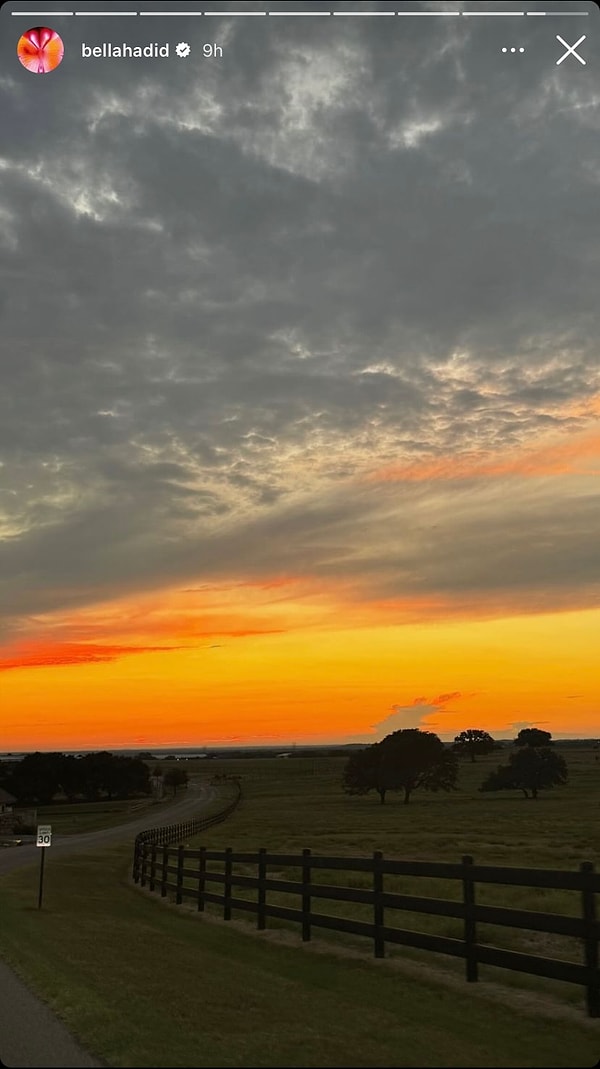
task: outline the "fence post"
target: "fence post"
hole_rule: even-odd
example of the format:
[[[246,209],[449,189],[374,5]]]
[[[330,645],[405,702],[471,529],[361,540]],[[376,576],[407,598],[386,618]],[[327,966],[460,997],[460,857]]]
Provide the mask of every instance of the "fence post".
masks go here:
[[[302,941],[309,941],[311,937],[311,896],[310,892],[311,878],[311,868],[310,863],[311,849],[303,849],[302,854]]]
[[[149,887],[150,892],[154,892],[155,888],[156,866],[156,847],[155,843],[151,843],[151,848],[150,878]]]
[[[374,851],[373,856],[374,927],[374,954],[376,958],[383,958],[385,954],[385,949],[382,931],[384,920],[384,912],[382,899],[383,891],[383,878],[382,865],[383,855],[381,851]]]
[[[588,1015],[595,1018],[600,1017],[600,982],[598,944],[598,928],[596,917],[594,882],[594,866],[592,862],[581,862],[580,869],[582,877],[582,916],[584,924],[584,945],[585,963],[590,973],[586,986],[586,996]]]
[[[200,854],[198,876],[198,889],[197,908],[201,913],[205,908],[205,900],[204,895],[205,889],[206,857],[206,847],[202,846],[200,849]]]
[[[266,848],[260,848],[258,852],[258,883],[257,906],[257,930],[264,930],[266,927],[266,889],[265,882],[267,874],[267,867],[266,858],[267,852]]]
[[[139,841],[138,837],[136,837],[134,845],[133,877],[134,882],[137,883],[139,882]]]
[[[161,886],[161,897],[165,898],[167,894],[167,890],[168,874],[167,870],[169,857],[169,849],[167,845],[162,845],[162,863]]]
[[[462,856],[463,875],[462,879],[463,889],[464,931],[466,978],[467,982],[476,982],[478,978],[475,909],[475,886],[472,876],[473,857],[469,855]]]
[[[147,844],[143,843],[141,846],[142,857],[141,866],[141,887],[145,887],[146,881],[147,859]]]
[[[177,865],[176,888],[176,904],[180,905],[182,902],[183,875],[184,859],[184,848],[183,844],[178,845]]]
[[[233,848],[229,847],[225,849],[225,870],[224,893],[224,920],[231,920],[231,893],[232,887],[231,883],[232,871],[232,861],[231,856]]]

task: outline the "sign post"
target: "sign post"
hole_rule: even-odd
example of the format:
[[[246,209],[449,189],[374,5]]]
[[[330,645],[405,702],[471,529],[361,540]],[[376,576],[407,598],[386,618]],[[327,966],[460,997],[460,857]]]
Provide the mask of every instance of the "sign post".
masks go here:
[[[43,879],[44,871],[45,849],[51,845],[52,835],[52,829],[50,825],[37,825],[37,838],[36,845],[42,848],[40,870],[39,892],[38,899],[38,909],[41,909],[43,892]]]

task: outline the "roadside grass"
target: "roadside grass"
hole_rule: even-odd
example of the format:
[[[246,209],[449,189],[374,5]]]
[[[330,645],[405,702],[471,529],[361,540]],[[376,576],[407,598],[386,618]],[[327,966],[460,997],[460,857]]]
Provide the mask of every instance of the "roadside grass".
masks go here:
[[[57,803],[50,805],[37,807],[37,822],[51,824],[55,835],[72,834],[100,830],[133,820],[147,812],[152,818],[171,798],[158,802],[149,797],[141,797],[136,799],[90,802]]]
[[[600,1024],[581,1017],[537,1012],[516,1000],[512,1005],[486,995],[486,985],[449,984],[393,970],[391,964],[343,957],[322,945],[318,955],[275,940],[271,932],[262,940],[235,925],[206,921],[191,912],[169,908],[156,897],[140,893],[130,882],[131,844],[125,843],[91,853],[47,862],[43,910],[36,910],[37,866],[17,870],[4,878],[0,887],[0,951],[17,973],[43,996],[85,1047],[114,1067],[260,1066],[579,1067],[595,1066],[600,1052]],[[233,822],[216,829],[223,841],[232,838]]]
[[[51,823],[55,835],[67,835],[95,831],[117,826],[148,815],[148,826],[152,826],[153,822],[162,817],[162,812],[175,800],[184,797],[186,788],[178,788],[175,798],[170,790],[163,799],[157,801],[151,796],[116,800],[103,799],[97,802],[57,802],[50,805],[37,807],[37,823]],[[209,815],[223,808],[234,796],[233,788],[226,784],[218,787],[216,797],[202,807],[202,815]],[[189,774],[191,782],[199,778],[196,769]],[[176,762],[164,762],[166,770]]]

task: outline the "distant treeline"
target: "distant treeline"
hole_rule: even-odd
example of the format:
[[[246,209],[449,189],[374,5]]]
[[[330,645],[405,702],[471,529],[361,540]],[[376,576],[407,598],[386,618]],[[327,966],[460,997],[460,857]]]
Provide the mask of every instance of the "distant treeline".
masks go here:
[[[134,795],[146,795],[151,792],[150,771],[146,763],[138,757],[117,756],[103,751],[78,757],[57,753],[33,753],[14,763],[6,762],[0,769],[0,786],[14,796],[20,805],[48,805],[61,793],[70,803],[77,800],[96,801],[103,799],[124,799]]]
[[[268,747],[255,749],[241,748],[213,749],[202,754],[193,753],[156,753],[149,751],[141,751],[136,755],[140,758],[147,761],[166,760],[170,761],[177,760],[183,761],[216,759],[221,760],[239,759],[290,758],[305,758],[342,757],[356,749],[362,749],[368,743],[330,747],[298,747],[285,750],[281,748]]]
[[[185,761],[278,758],[284,756],[290,758],[331,758],[347,756],[351,752],[364,749],[372,743],[366,742],[320,747],[314,746],[290,748],[286,751],[281,747],[247,748],[215,748],[199,753],[195,751],[179,752],[118,750],[112,752],[114,756],[131,758],[135,757],[145,761]],[[592,738],[559,738],[554,741],[555,746],[577,749],[600,748],[600,739]],[[18,753],[0,753],[0,774],[3,767],[21,761],[24,757],[33,755]],[[503,749],[513,745],[513,739],[500,739],[495,742],[495,749]],[[456,742],[446,741],[442,744],[449,749],[454,749]],[[82,753],[68,755],[80,758],[94,755]]]

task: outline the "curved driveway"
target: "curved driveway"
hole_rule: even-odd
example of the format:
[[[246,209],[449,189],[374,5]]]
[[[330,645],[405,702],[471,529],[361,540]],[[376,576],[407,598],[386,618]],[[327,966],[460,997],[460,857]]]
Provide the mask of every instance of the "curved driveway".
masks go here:
[[[0,962],[0,1065],[13,1069],[29,1069],[97,1067],[103,1064],[82,1049],[64,1026],[43,1001],[33,994],[8,966]],[[121,840],[134,838],[137,833],[149,827],[182,822],[200,815],[204,805],[214,797],[214,791],[191,780],[183,796],[160,810],[160,817],[154,817],[151,809],[147,810],[136,820],[110,828],[68,836],[53,836],[52,859],[83,852]],[[32,842],[19,847],[0,849],[0,875],[36,861],[39,856],[39,848]]]

